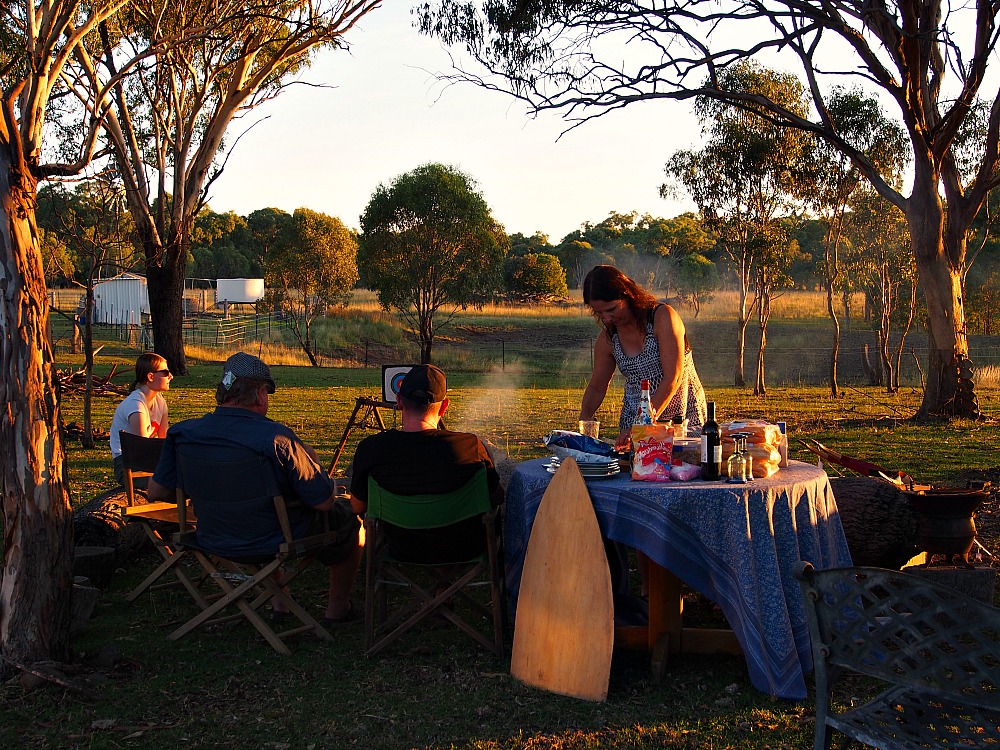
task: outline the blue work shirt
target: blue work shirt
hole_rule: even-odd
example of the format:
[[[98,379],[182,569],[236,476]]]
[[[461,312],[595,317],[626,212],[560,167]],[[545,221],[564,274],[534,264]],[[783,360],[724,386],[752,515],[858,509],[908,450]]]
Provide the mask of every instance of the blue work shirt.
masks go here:
[[[185,420],[170,427],[154,477],[155,482],[170,490],[177,487],[177,450],[193,446],[199,459],[203,461],[231,462],[246,459],[250,453],[266,458],[272,469],[277,492],[287,499],[297,499],[307,506],[317,506],[331,497],[335,490],[334,482],[308,454],[304,445],[288,427],[247,409],[219,406],[215,411],[200,418]],[[213,504],[210,498],[193,498],[197,524],[197,542],[207,550],[234,557],[274,554],[283,540],[271,497],[264,492],[257,492],[258,497],[248,506],[241,506],[235,514],[230,507]],[[293,534],[297,537],[307,535],[314,514],[309,508],[293,507],[288,510]]]

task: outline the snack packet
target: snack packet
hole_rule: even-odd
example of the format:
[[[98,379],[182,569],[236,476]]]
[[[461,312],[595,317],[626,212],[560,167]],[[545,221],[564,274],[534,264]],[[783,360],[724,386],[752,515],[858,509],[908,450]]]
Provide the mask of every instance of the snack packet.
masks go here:
[[[669,425],[661,424],[653,425],[635,425],[632,429],[632,440],[634,448],[634,455],[632,461],[632,479],[639,481],[669,482],[673,447],[673,431]]]

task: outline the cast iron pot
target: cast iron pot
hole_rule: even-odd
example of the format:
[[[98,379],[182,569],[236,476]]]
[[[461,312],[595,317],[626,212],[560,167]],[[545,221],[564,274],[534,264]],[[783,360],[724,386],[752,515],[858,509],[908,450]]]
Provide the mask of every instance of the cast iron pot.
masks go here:
[[[907,498],[919,522],[918,528],[917,547],[929,555],[938,554],[946,555],[950,559],[957,554],[966,565],[977,533],[974,521],[975,514],[989,494],[983,490],[941,488],[903,493]]]

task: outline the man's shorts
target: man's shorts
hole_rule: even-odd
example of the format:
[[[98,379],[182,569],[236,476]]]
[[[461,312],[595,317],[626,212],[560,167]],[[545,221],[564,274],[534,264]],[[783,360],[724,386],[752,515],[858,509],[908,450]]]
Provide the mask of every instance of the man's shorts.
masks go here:
[[[337,532],[336,540],[320,549],[316,554],[316,559],[325,565],[331,565],[341,562],[350,556],[356,549],[358,545],[358,535],[361,524],[360,520],[351,508],[348,500],[337,500],[332,508],[327,511],[316,511],[314,516],[310,533],[315,534],[325,533],[328,529],[332,532]]]

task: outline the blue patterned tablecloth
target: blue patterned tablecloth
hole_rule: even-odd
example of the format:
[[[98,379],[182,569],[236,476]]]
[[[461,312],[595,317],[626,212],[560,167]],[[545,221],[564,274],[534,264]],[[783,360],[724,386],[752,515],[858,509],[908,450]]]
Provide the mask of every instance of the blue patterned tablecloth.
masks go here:
[[[794,461],[771,478],[746,485],[733,485],[722,482],[675,482],[664,484],[631,481],[629,474],[586,482],[603,535],[638,549],[720,606],[745,654],[751,682],[759,690],[782,698],[801,699],[806,697],[804,674],[813,669],[808,632],[799,586],[792,574],[798,560],[810,561],[818,569],[851,565],[851,558],[831,487],[824,470],[811,465]],[[545,470],[548,457],[519,464],[506,490],[505,543],[506,579],[514,613],[527,543],[535,513],[552,475]]]

